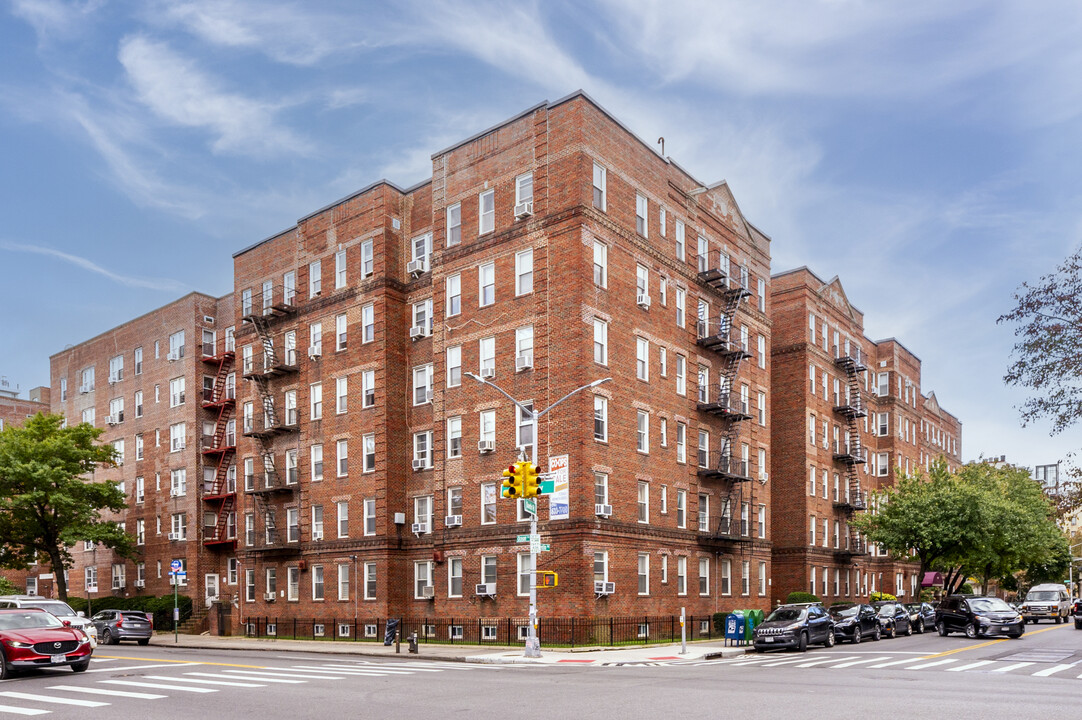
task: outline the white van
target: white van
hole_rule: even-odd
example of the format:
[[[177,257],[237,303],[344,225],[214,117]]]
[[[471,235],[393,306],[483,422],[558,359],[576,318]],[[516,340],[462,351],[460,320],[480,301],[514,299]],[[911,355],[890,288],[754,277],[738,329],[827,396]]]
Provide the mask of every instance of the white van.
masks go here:
[[[1061,584],[1049,583],[1035,586],[1029,590],[1023,603],[1021,609],[1024,621],[1036,623],[1041,619],[1053,620],[1058,624],[1067,620],[1071,612],[1071,600],[1065,586]]]

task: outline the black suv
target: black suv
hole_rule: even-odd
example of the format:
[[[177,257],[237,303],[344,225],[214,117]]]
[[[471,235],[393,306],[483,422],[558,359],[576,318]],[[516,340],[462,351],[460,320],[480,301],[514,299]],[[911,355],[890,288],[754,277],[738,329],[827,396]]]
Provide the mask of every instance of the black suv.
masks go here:
[[[935,609],[929,602],[916,602],[912,603],[905,603],[905,607],[909,612],[914,631],[918,633],[924,633],[926,629],[929,629],[935,626]]]
[[[970,639],[985,635],[1006,635],[1013,638],[1020,638],[1024,632],[1024,624],[1022,616],[1001,599],[989,597],[972,597],[955,595],[945,598],[937,607],[935,615],[937,632],[942,636],[947,636],[950,632],[961,631]]]
[[[865,638],[877,640],[881,638],[882,629],[875,609],[871,605],[860,603],[844,603],[831,606],[828,611],[834,621],[835,636],[838,642],[847,641],[857,644]]]
[[[1075,629],[1082,630],[1082,599],[1077,599],[1073,601],[1072,612]]]
[[[833,647],[835,643],[834,622],[824,608],[817,604],[792,604],[776,607],[754,631],[754,646],[757,652],[777,648],[794,648],[802,652],[806,651],[808,644],[821,644],[825,647]]]

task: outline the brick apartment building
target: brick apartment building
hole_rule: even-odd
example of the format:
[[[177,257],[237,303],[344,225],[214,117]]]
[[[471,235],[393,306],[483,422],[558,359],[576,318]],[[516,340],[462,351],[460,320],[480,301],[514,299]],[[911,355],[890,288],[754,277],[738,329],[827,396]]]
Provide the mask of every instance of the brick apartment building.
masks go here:
[[[140,594],[159,595],[173,592],[168,570],[172,560],[180,560],[189,575],[181,581],[182,590],[197,599],[219,595],[230,579],[236,580],[236,559],[232,554],[209,551],[208,533],[215,530],[225,498],[214,499],[211,490],[222,456],[230,468],[229,454],[201,452],[229,404],[211,402],[232,395],[233,378],[218,374],[225,348],[231,343],[234,312],[231,295],[219,299],[199,293],[191,293],[167,305],[51,356],[52,409],[74,422],[89,422],[105,429],[100,441],[111,443],[120,455],[117,467],[95,471],[94,480],[117,482],[128,496],[128,509],[115,517],[135,537],[141,560],[123,560],[108,549],[82,543],[70,549],[75,561],[69,573],[69,594],[94,599]],[[231,415],[223,421],[223,446],[234,429]]]
[[[826,283],[805,267],[772,276],[773,365],[772,376],[774,422],[772,479],[774,483],[774,601],[782,600],[792,590],[805,589],[830,602],[865,597],[876,590],[911,598],[920,587],[914,564],[894,562],[848,527],[853,513],[867,510],[876,490],[895,484],[897,471],[912,473],[943,456],[951,469],[959,467],[960,422],[940,407],[933,393],[921,394],[921,361],[894,338],[874,342],[864,335],[863,313],[851,303],[837,277]]]

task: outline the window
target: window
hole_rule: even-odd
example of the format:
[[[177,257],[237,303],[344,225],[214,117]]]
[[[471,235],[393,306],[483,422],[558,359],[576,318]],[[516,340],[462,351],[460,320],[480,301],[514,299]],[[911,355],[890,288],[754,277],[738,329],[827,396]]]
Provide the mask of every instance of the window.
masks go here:
[[[649,483],[646,481],[638,481],[637,506],[638,510],[637,521],[640,523],[649,523]]]
[[[313,505],[311,509],[312,522],[311,529],[311,539],[314,541],[322,540],[324,533],[324,517],[322,505]]]
[[[886,397],[889,393],[889,373],[885,372],[882,372],[877,374],[877,394],[881,397]]]
[[[495,263],[489,262],[479,266],[479,276],[478,287],[479,307],[484,307],[494,303],[495,284],[494,275]]]
[[[813,514],[810,518],[809,527],[810,536],[809,537],[809,545],[814,546],[816,545],[817,522],[816,518]]]
[[[659,373],[662,378],[667,377],[668,373],[667,352],[667,348],[663,347],[659,347]]]
[[[667,213],[665,207],[659,207],[659,230],[662,237],[666,236],[667,228]]]
[[[171,532],[175,540],[186,540],[187,520],[186,513],[175,513],[171,515]]]
[[[427,272],[429,268],[429,260],[432,251],[431,242],[431,234],[427,233],[412,239],[411,247],[412,260],[417,263],[422,272]]]
[[[494,443],[496,435],[495,428],[495,410],[486,410],[479,413],[479,432],[480,440],[487,442]]]
[[[515,206],[528,202],[532,202],[533,198],[533,186],[532,173],[527,173],[516,177],[516,187]]]
[[[518,580],[517,587],[517,593],[520,597],[529,595],[532,574],[530,560],[530,555],[527,553],[519,553],[517,556],[517,576]]]
[[[637,559],[638,579],[638,595],[649,595],[650,590],[649,583],[649,572],[650,558],[648,553],[638,553]]]
[[[455,416],[447,419],[447,449],[449,458],[457,458],[462,456],[461,416]]]
[[[340,289],[346,286],[346,250],[338,250],[335,255],[335,288]]]
[[[185,404],[185,377],[180,377],[170,380],[169,384],[170,390],[170,407],[176,407]]]
[[[687,594],[687,557],[681,556],[677,558],[677,591],[678,595],[683,596]]]
[[[425,599],[425,589],[433,586],[433,561],[420,561],[414,563],[415,567],[415,599]]]
[[[686,528],[686,505],[687,495],[686,490],[678,489],[677,494],[676,512],[677,528]]]
[[[607,432],[608,412],[607,398],[599,395],[594,395],[594,437],[596,441],[607,442],[608,438]]]
[[[608,325],[605,321],[595,318],[594,321],[594,362],[603,365],[607,365],[607,335]]]
[[[186,447],[186,425],[182,422],[170,426],[170,446],[171,452],[176,452],[182,450]]]
[[[336,441],[337,467],[337,477],[346,477],[348,474],[348,441],[345,439],[340,439]]]
[[[877,458],[877,462],[876,475],[882,477],[886,476],[888,473],[888,453],[882,452],[884,453],[878,453]]]
[[[523,449],[528,453],[533,444],[533,406],[532,402],[525,402],[522,409],[516,406],[515,410],[516,414],[516,447]]]
[[[322,565],[315,565],[312,569],[312,599],[315,601],[323,601],[325,597],[324,569]]]
[[[420,302],[414,303],[412,307],[413,327],[418,327],[423,329],[425,335],[430,335],[432,331],[432,300],[430,298]]]
[[[677,327],[682,328],[686,327],[686,317],[685,313],[686,297],[686,292],[683,288],[677,287],[675,295],[676,315],[676,321]]]
[[[518,365],[517,360],[524,360],[531,368],[533,364],[534,332],[533,326],[528,326],[516,329],[516,370]]]
[[[497,514],[497,488],[496,483],[485,483],[481,485],[481,524],[492,524],[496,522]]]
[[[145,485],[144,478],[141,476],[136,478],[135,493],[135,499],[137,503],[145,501]]]
[[[374,272],[373,241],[369,240],[362,243],[360,248],[361,260],[361,279],[371,276]]]
[[[608,555],[607,551],[595,551],[593,565],[594,583],[603,583],[608,581]]]
[[[593,168],[593,180],[592,184],[593,192],[593,206],[603,212],[607,211],[606,192],[606,169],[595,162]]]
[[[341,351],[347,349],[347,318],[346,314],[341,314],[336,316],[335,320],[336,328],[336,351]]]
[[[461,203],[456,203],[447,208],[446,213],[446,223],[447,227],[446,242],[447,247],[458,245],[461,241]]]
[[[515,257],[516,287],[516,296],[533,293],[533,251],[531,249],[517,253]]]
[[[374,340],[374,306],[370,304],[362,306],[362,343],[367,343]]]
[[[608,505],[608,475],[605,473],[594,472],[595,499],[595,504],[604,505]]]
[[[300,538],[299,519],[299,509],[295,508],[289,508],[286,510],[287,520],[287,542],[299,542]]]
[[[365,562],[364,567],[365,586],[364,589],[364,598],[367,600],[375,599],[377,594],[377,570],[375,562]]]
[[[309,294],[310,298],[318,297],[321,292],[321,261],[313,261],[309,266]]]
[[[109,383],[113,384],[123,380],[123,370],[124,360],[123,355],[117,355],[109,359]]]
[[[686,424],[681,422],[677,422],[676,427],[676,439],[677,461],[679,463],[686,463],[686,458],[687,454],[686,449]]]
[[[413,439],[414,452],[413,458],[417,466],[421,468],[428,469],[433,468],[433,453],[431,452],[432,442],[432,431],[425,431],[414,434]]]
[[[344,601],[349,599],[350,591],[350,573],[351,569],[349,565],[341,564],[337,566],[338,580],[338,600]]]
[[[313,420],[318,420],[322,418],[322,383],[315,383],[310,386],[310,418]]]
[[[346,377],[336,378],[336,414],[345,414],[347,411],[347,402],[348,380]]]
[[[375,470],[375,434],[366,434],[362,436],[362,451],[363,455],[362,462],[362,472],[371,472]]]
[[[445,313],[447,317],[455,316],[461,313],[461,274],[455,274],[447,277],[445,282],[446,292],[446,302]]]
[[[495,211],[494,207],[494,190],[490,189],[479,194],[478,208],[479,226],[479,234],[482,235],[493,231]]]
[[[649,414],[647,411],[637,410],[637,451],[649,454]]]
[[[138,519],[136,522],[136,545],[145,545],[145,519]]]
[[[709,595],[710,558],[699,558],[699,570],[698,574],[699,586],[699,594],[702,596]],[[731,562],[728,560],[723,560],[723,580],[725,580],[725,575],[726,563]],[[725,590],[724,594],[728,594],[727,581],[722,585]]]
[[[686,261],[686,251],[685,228],[684,222],[680,220],[676,220],[675,226],[676,242],[676,258],[681,261]]]
[[[479,342],[479,367],[481,376],[484,377],[493,375],[495,370],[495,337],[482,338]],[[486,369],[490,372],[486,373]]]
[[[312,323],[310,326],[310,346],[309,355],[314,356],[318,356],[322,354],[322,323]]]
[[[636,265],[636,289],[637,293],[636,302],[641,302],[645,305],[649,303],[649,270],[645,266]]]
[[[593,246],[593,271],[594,284],[602,288],[607,288],[607,245],[599,241],[595,240]]]
[[[661,447],[668,447],[668,434],[667,430],[668,426],[668,419],[662,416],[659,420],[659,425],[660,443]]]
[[[636,377],[641,380],[645,381],[649,381],[649,341],[643,338],[636,338]]]
[[[169,338],[170,358],[179,359],[185,357],[185,335],[184,331],[178,331],[178,332],[171,334]]]
[[[363,502],[364,524],[364,535],[368,536],[376,534],[376,498],[365,498]]]
[[[310,452],[311,473],[310,476],[312,481],[321,481],[323,478],[323,449],[322,444],[311,445]]]
[[[346,538],[349,536],[348,531],[349,522],[348,501],[339,501],[336,503],[337,533],[338,538]]]
[[[746,560],[742,562],[742,587],[741,591],[743,595],[750,595],[750,561]]]
[[[361,377],[362,383],[362,407],[366,408],[374,406],[375,402],[375,381],[374,377],[375,373],[373,370],[363,371]]]
[[[731,560],[727,559],[723,559],[721,562],[721,575],[720,579],[721,589],[721,594],[726,596],[731,594]],[[700,574],[702,571],[702,560],[700,560]],[[707,569],[710,567],[707,563]]]
[[[766,394],[763,392],[758,392],[758,424],[765,427],[766,423]]]
[[[757,361],[759,367],[765,369],[766,367],[766,356],[765,337],[762,335],[757,335]]]
[[[413,368],[413,406],[428,404],[432,399],[433,366],[430,364]]]
[[[765,597],[767,584],[766,565],[766,561],[758,561],[758,594]],[[839,571],[835,569],[835,587],[836,585],[835,595],[837,595],[837,586]]]
[[[448,387],[456,387],[460,385],[462,376],[461,361],[461,346],[453,346],[448,348],[446,352],[447,384]]]
[[[448,559],[448,597],[462,597],[463,591],[463,563],[461,557],[452,557]]]
[[[637,193],[636,196],[636,230],[638,234],[644,237],[648,237],[648,201],[646,197]]]

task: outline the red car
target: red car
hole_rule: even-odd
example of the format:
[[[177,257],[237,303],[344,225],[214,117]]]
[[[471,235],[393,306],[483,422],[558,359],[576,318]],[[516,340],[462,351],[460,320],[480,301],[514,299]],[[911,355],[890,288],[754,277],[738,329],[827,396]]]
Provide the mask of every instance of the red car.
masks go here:
[[[92,653],[90,638],[83,630],[70,627],[55,616],[43,610],[32,608],[0,609],[0,680],[5,679],[13,669],[62,666],[67,664],[75,672],[83,672],[88,668]]]

